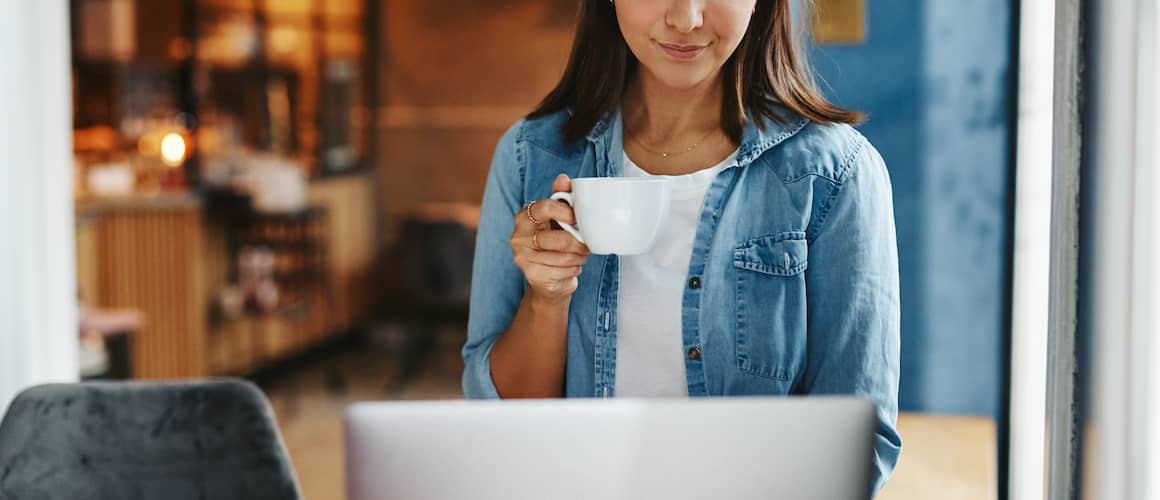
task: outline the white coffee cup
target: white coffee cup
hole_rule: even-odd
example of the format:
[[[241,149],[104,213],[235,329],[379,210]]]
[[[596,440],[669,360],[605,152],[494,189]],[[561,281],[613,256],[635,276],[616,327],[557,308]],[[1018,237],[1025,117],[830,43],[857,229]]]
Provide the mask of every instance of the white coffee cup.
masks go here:
[[[671,200],[671,187],[669,179],[612,177],[608,178],[582,178],[572,179],[572,192],[556,192],[550,199],[563,201],[572,206],[575,214],[576,226],[556,221],[562,228],[588,247],[591,252],[597,254],[635,255],[649,252],[666,222]]]

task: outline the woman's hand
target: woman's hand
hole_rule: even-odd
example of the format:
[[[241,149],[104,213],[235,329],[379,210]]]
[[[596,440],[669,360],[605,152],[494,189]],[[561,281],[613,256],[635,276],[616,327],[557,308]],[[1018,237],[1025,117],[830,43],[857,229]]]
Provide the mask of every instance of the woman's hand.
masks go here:
[[[515,225],[510,241],[516,266],[522,271],[529,285],[530,298],[539,302],[556,304],[568,301],[578,286],[578,277],[589,253],[588,248],[566,232],[551,226],[551,220],[575,225],[574,211],[567,203],[546,199],[537,201],[515,214]],[[562,173],[554,180],[552,192],[571,192],[573,182]]]

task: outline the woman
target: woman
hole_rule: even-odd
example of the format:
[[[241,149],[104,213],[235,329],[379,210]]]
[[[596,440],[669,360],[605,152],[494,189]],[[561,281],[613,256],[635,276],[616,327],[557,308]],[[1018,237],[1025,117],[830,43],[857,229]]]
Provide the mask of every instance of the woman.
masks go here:
[[[876,489],[891,474],[902,444],[895,430],[899,357],[899,290],[891,189],[883,158],[853,127],[862,115],[835,106],[822,97],[796,50],[788,0],[584,0],[573,50],[563,79],[535,111],[504,134],[495,153],[485,192],[475,258],[468,340],[464,348],[464,392],[470,398],[854,394],[878,403]],[[550,222],[575,222],[569,205],[547,199],[554,191],[571,191],[570,177],[667,176],[675,188],[667,227],[650,253],[625,257],[589,255],[585,246]]]

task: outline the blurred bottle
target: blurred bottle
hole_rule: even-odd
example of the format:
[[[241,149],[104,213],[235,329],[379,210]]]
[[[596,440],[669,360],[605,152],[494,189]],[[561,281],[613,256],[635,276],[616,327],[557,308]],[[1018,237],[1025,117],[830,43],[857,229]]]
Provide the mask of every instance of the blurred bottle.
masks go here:
[[[238,254],[239,284],[245,296],[244,302],[246,311],[255,314],[265,314],[273,312],[277,308],[279,301],[279,291],[274,279],[275,267],[275,254],[269,247],[260,246],[258,247],[243,247]]]

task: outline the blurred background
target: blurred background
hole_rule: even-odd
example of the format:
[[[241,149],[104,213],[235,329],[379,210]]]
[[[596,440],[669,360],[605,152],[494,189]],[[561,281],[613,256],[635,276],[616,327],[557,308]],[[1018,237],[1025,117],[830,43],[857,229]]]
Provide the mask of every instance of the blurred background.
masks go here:
[[[258,382],[272,400],[306,498],[342,497],[342,411],[357,400],[458,398],[475,227],[490,157],[502,132],[531,109],[557,81],[567,60],[578,1],[574,0],[72,0],[68,4],[72,89],[72,173],[80,377],[87,379],[164,379],[238,375]],[[901,431],[907,446],[898,473],[881,498],[997,499],[1007,460],[1014,248],[1018,1],[944,2],[920,0],[816,0],[818,16],[803,21],[810,32],[808,50],[826,93],[842,105],[869,112],[862,130],[886,158],[893,183],[902,277]],[[1048,15],[1036,18],[1039,27],[1053,25]]]

